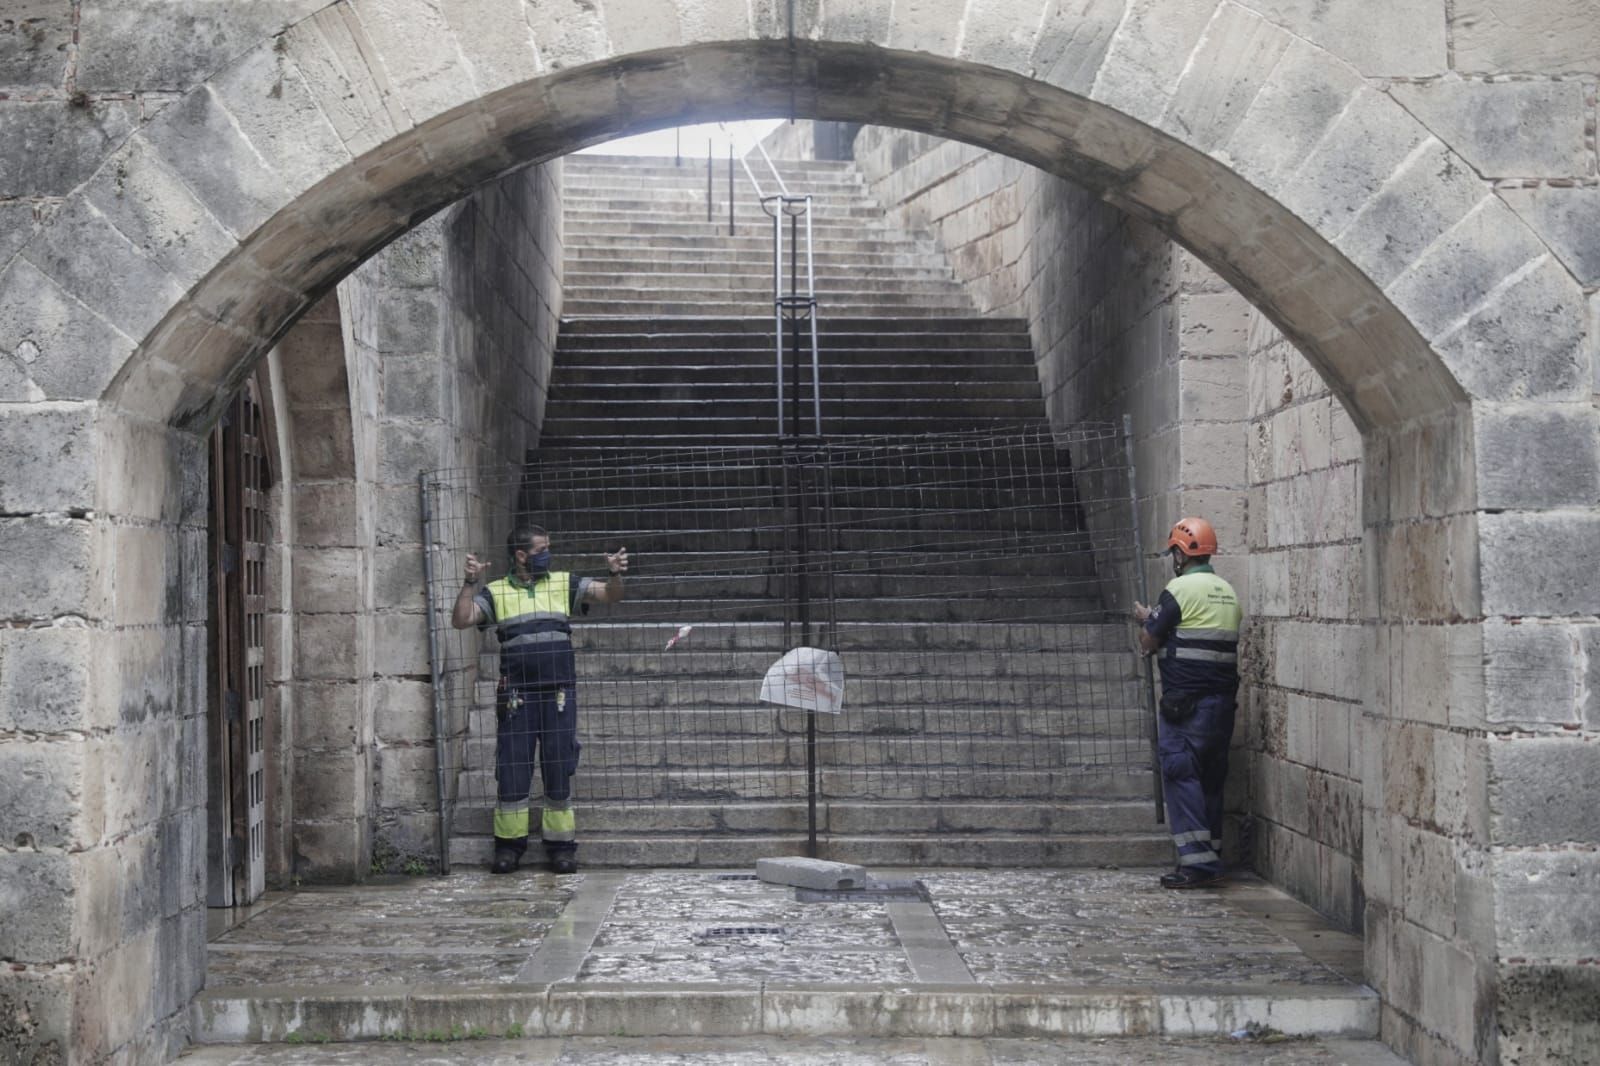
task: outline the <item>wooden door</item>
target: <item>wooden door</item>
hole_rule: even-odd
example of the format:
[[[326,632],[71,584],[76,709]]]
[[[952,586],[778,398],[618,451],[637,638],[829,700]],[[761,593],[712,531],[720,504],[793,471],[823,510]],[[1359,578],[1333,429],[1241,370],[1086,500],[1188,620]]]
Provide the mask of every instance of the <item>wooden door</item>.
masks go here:
[[[213,906],[235,906],[251,902],[263,895],[265,884],[265,576],[268,530],[267,493],[270,478],[264,413],[255,381],[245,385],[213,432],[210,443],[211,505],[210,519],[211,579],[210,652],[209,867],[208,903]]]

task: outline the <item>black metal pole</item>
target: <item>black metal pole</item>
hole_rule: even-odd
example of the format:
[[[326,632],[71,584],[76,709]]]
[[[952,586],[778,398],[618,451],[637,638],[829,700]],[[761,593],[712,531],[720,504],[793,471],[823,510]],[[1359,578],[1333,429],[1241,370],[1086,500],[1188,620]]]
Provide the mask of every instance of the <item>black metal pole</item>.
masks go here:
[[[427,627],[434,734],[436,773],[436,787],[439,805],[439,866],[441,875],[450,873],[449,839],[453,804],[447,790],[447,767],[449,746],[442,672],[442,657],[437,630],[439,615],[436,608],[433,563],[434,522],[426,472],[419,472],[418,483],[422,529],[423,578],[427,611]]]
[[[708,137],[707,172],[707,222],[714,222],[713,156],[713,142]]]
[[[799,558],[801,562],[798,585],[801,644],[808,647],[812,646],[808,580],[808,543],[806,523],[806,469],[804,461],[796,466],[798,489],[796,502],[800,517],[798,525]],[[806,724],[806,748],[808,808],[808,856],[814,858],[818,856],[817,808],[819,799],[817,741],[817,710],[808,708]]]
[[[800,392],[802,376],[800,344],[800,327],[799,316],[797,218],[790,213],[790,259],[791,273],[789,317],[790,326],[793,384],[791,407],[791,433],[797,436],[802,432],[802,410]]]
[[[1122,419],[1131,509],[1131,524],[1134,543],[1133,561],[1135,568],[1134,583],[1141,601],[1148,603],[1148,588],[1142,556],[1143,547],[1134,459],[1133,428],[1131,415],[1125,414]],[[1147,705],[1148,736],[1151,756],[1153,798],[1157,824],[1165,821],[1164,799],[1158,735],[1159,728],[1153,657],[1147,655],[1143,657],[1144,677]]]
[[[735,232],[735,194],[734,161],[734,150],[730,139],[728,155],[728,206],[729,236],[733,236]]]

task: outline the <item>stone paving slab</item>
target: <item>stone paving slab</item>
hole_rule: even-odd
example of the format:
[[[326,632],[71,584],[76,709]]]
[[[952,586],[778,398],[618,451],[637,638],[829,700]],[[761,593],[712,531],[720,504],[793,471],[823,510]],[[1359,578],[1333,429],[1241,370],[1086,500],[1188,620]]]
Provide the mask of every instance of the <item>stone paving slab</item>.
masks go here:
[[[1104,1039],[982,1039],[944,1038],[866,1039],[842,1037],[801,1040],[766,1037],[726,1038],[597,1038],[498,1040],[383,1044],[380,1057],[391,1066],[766,1066],[804,1063],[813,1066],[1104,1066],[1142,1066],[1149,1063],[1178,1062],[1192,1066],[1399,1066],[1405,1061],[1376,1041],[1301,1039],[1276,1042],[1223,1039],[1108,1038]],[[276,1045],[245,1048],[216,1046],[192,1049],[179,1060],[192,1066],[343,1066],[374,1061],[372,1045]]]
[[[1174,893],[1156,886],[1157,871],[1077,870],[940,871],[872,870],[875,879],[919,881],[926,895],[804,902],[798,889],[760,881],[747,872],[594,870],[565,878],[534,870],[496,878],[474,870],[445,877],[275,894],[236,927],[216,930],[209,948],[208,986],[193,1009],[196,1039],[214,1042],[391,1038],[438,1027],[540,1036],[755,1036],[759,1034],[897,1036],[1217,1034],[1254,1022],[1292,1034],[1366,1036],[1376,1033],[1377,998],[1360,983],[1360,943],[1266,883],[1243,876],[1214,891]]]

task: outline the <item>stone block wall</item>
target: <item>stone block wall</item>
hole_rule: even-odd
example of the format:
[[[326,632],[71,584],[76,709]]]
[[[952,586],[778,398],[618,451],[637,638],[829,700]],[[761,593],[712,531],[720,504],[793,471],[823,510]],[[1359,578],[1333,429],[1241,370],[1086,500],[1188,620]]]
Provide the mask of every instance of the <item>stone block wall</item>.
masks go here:
[[[1369,732],[1366,720],[1368,630],[1364,627],[1363,534],[1360,436],[1337,398],[1294,346],[1257,311],[1249,319],[1248,582],[1243,708],[1235,739],[1247,757],[1233,779],[1233,807],[1251,814],[1255,868],[1347,928],[1360,930],[1365,909],[1361,802],[1362,746]]]
[[[284,856],[281,864],[269,861],[271,880],[348,881],[365,876],[371,828],[365,801],[372,785],[373,629],[370,589],[373,563],[371,486],[373,419],[371,374],[348,358],[346,317],[337,296],[330,293],[307,313],[269,356],[272,406],[282,464],[278,536],[269,553],[279,587],[270,598],[268,662],[282,682],[269,688],[269,778],[282,784],[268,799],[269,853]]]
[[[814,158],[816,142],[816,123],[810,120],[784,121],[762,140],[762,146],[775,162],[785,159],[797,159],[801,160]],[[753,148],[747,155],[747,160],[760,180],[766,181],[767,173],[758,153]]]
[[[356,390],[372,427],[363,447],[371,450],[370,500],[371,704],[371,863],[375,868],[398,869],[414,862],[432,863],[437,856],[438,804],[417,476],[423,469],[505,470],[517,467],[538,439],[559,319],[562,257],[559,162],[515,172],[408,232],[341,284],[350,363],[371,387]],[[505,530],[475,530],[479,550],[499,560]]]
[[[206,454],[203,440],[113,416],[91,404],[63,401],[38,414],[7,403],[0,425],[7,465],[0,542],[12,567],[5,585],[0,652],[0,960],[0,1048],[43,1061],[98,1061],[120,1051],[131,1061],[162,1061],[183,1044],[183,1010],[204,982],[206,821]],[[115,455],[112,483],[100,490],[77,467],[96,453]],[[46,501],[28,513],[17,513],[19,497]]]

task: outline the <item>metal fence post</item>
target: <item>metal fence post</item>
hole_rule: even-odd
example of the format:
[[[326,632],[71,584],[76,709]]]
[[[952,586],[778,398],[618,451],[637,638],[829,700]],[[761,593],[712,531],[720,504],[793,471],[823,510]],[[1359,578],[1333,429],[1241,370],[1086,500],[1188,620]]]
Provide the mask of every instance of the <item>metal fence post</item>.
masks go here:
[[[1122,422],[1128,480],[1134,548],[1135,584],[1141,602],[1149,602],[1148,584],[1142,561],[1142,535],[1134,458],[1132,415],[1124,414]],[[1153,656],[1145,655],[1143,659],[1147,700],[1149,742],[1151,751],[1152,789],[1157,823],[1165,822],[1164,803],[1158,741],[1158,718]]]
[[[426,471],[418,474],[422,534],[423,568],[425,589],[436,761],[436,784],[439,803],[439,857],[441,874],[450,871],[449,849],[450,805],[446,790],[446,746],[448,742],[445,725],[445,714],[440,651],[436,629],[436,607],[433,574],[433,518]]]

